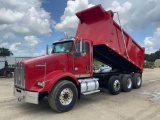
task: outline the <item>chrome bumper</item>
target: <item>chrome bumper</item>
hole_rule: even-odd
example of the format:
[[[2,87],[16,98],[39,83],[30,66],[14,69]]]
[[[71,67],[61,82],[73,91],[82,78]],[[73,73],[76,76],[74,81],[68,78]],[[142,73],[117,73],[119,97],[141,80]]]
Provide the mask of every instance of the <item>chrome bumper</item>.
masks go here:
[[[14,87],[14,96],[18,98],[18,100],[24,100],[24,101],[29,103],[38,104],[38,92],[32,92],[23,90],[19,88]]]

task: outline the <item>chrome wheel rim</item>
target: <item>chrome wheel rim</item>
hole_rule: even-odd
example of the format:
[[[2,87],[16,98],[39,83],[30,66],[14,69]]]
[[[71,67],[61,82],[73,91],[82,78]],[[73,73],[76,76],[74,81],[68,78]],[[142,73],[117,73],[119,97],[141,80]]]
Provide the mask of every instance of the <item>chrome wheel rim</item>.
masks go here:
[[[132,82],[131,78],[128,78],[127,81],[127,88],[131,88],[132,84]]]
[[[70,88],[66,88],[62,90],[59,97],[59,100],[62,105],[69,105],[73,99],[73,92]]]
[[[115,80],[114,85],[115,86],[113,86],[115,91],[118,91],[120,88],[120,81],[119,80]]]
[[[137,85],[140,86],[141,82],[141,78],[139,76],[137,79]]]

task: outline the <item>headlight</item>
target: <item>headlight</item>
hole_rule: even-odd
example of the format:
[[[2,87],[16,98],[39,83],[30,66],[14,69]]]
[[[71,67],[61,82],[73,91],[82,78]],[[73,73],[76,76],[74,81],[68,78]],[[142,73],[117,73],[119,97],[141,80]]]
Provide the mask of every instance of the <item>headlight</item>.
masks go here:
[[[45,86],[45,82],[40,82],[40,81],[36,84],[39,86],[44,87]]]

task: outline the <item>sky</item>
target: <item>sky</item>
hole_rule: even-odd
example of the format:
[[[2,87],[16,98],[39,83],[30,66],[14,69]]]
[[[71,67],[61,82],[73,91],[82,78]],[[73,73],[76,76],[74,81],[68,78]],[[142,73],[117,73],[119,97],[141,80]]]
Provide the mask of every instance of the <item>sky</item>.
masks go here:
[[[104,9],[107,10],[118,11],[123,29],[125,29],[135,40],[138,43],[145,48],[145,53],[149,54],[154,52],[160,49],[160,0],[143,0],[139,1],[131,0],[0,0],[0,47],[4,47],[10,49],[11,52],[13,52],[14,56],[35,56],[44,55],[46,50],[46,45],[50,45],[54,42],[64,37],[64,31],[70,36],[74,36],[76,31],[77,26],[79,21],[75,14],[75,13],[84,9],[89,8],[98,4],[101,4]],[[117,21],[116,15],[113,20]]]

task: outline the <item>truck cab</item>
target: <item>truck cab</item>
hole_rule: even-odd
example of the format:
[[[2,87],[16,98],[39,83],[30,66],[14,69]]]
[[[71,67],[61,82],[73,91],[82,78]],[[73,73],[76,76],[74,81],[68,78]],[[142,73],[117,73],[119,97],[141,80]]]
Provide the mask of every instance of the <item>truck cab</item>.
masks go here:
[[[80,40],[73,38],[75,39],[69,40],[65,40],[53,43],[53,48],[51,54],[58,54],[65,53],[67,56],[66,60],[68,61],[67,68],[66,66],[66,71],[71,73],[75,75],[76,76],[83,77],[81,76],[86,76],[90,77],[92,74],[92,63],[91,56],[92,58],[92,53],[91,49],[92,47],[89,42],[90,41],[84,40]]]

